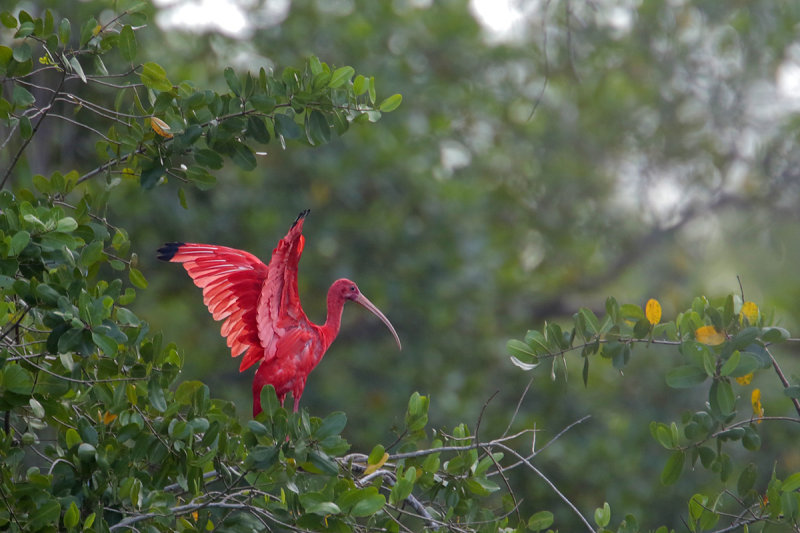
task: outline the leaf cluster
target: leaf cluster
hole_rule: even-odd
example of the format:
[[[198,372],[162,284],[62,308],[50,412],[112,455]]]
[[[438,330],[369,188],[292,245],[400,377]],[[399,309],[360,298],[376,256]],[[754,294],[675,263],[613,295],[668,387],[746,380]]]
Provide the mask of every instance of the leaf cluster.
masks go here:
[[[569,330],[551,322],[539,330],[529,330],[523,340],[509,340],[507,346],[512,362],[525,371],[533,370],[544,360],[551,358],[553,379],[568,353],[577,352],[583,360],[582,375],[584,385],[588,387],[590,363],[599,357],[607,360],[622,373],[634,353],[655,344],[673,348],[679,360],[665,375],[666,385],[675,390],[705,388],[705,402],[694,411],[684,413],[678,423],[650,422],[650,433],[659,444],[671,452],[660,475],[663,485],[672,485],[679,480],[687,466],[693,469],[700,466],[715,474],[725,484],[738,469],[735,497],[719,497],[710,503],[707,496],[696,493],[689,502],[690,530],[695,531],[710,529],[725,515],[725,504],[740,507],[740,514],[731,519],[731,526],[776,521],[797,522],[800,517],[800,496],[795,485],[800,474],[794,473],[781,482],[773,470],[770,484],[760,490],[756,487],[757,469],[755,462],[737,465],[728,448],[731,443],[739,442],[745,451],[756,453],[761,447],[759,425],[765,419],[759,389],[753,389],[751,399],[752,413],[742,413],[738,404],[741,393],[752,381],[754,374],[774,371],[784,395],[790,398],[800,418],[800,387],[786,379],[770,348],[791,338],[789,331],[775,325],[753,302],[745,302],[738,295],[730,295],[715,305],[704,297],[695,297],[691,307],[678,314],[675,320],[662,322],[660,303],[651,299],[644,308],[634,304],[619,304],[612,296],[606,300],[605,314],[599,318],[591,309],[581,308],[574,316]],[[798,422],[799,418],[773,417],[776,422]],[[609,521],[601,519],[598,524],[605,528]],[[599,509],[595,516],[605,517],[605,511]]]

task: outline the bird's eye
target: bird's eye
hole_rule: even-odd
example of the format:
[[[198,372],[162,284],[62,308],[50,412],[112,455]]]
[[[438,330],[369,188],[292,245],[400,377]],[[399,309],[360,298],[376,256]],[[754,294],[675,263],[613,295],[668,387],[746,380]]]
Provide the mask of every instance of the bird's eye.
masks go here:
[[[350,286],[350,291],[353,292],[356,290],[356,287],[353,285]]]

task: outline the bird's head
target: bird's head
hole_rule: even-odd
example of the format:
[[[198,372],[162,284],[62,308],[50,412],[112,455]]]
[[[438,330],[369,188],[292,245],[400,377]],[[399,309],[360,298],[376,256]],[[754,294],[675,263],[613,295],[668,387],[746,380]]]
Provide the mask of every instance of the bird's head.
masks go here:
[[[330,294],[337,298],[344,300],[350,300],[359,303],[382,320],[389,329],[394,337],[399,349],[402,349],[401,343],[399,337],[394,328],[386,316],[368,299],[362,294],[358,287],[353,281],[346,279],[338,279],[331,287]]]

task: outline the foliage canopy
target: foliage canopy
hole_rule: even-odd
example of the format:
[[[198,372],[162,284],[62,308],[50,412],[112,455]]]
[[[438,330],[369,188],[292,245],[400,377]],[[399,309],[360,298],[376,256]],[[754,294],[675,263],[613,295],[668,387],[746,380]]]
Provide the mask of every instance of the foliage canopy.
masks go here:
[[[240,422],[233,401],[217,399],[202,381],[181,379],[183,352],[154,331],[135,306],[149,285],[124,218],[121,197],[140,187],[156,207],[167,190],[186,208],[212,187],[214,198],[250,194],[241,181],[217,183],[217,177],[255,170],[268,146],[299,154],[310,168],[331,156],[329,144],[344,135],[364,144],[360,156],[382,166],[381,156],[398,148],[379,133],[382,114],[407,107],[400,94],[379,98],[375,78],[348,66],[332,66],[311,55],[277,71],[261,67],[257,73],[225,66],[205,89],[199,81],[181,81],[168,65],[145,60],[151,7],[133,2],[112,15],[61,18],[52,10],[1,12],[0,21],[6,29],[0,47],[0,119],[4,127],[0,200],[0,318],[3,346],[0,380],[1,433],[0,526],[18,530],[205,529],[389,530],[447,529],[456,531],[545,530],[551,527],[639,531],[638,519],[598,499],[588,505],[545,473],[547,452],[555,452],[585,418],[563,425],[544,446],[524,409],[524,393],[511,415],[488,417],[485,403],[472,430],[463,423],[429,429],[429,395],[412,393],[393,441],[354,448],[342,435],[349,417],[339,410],[321,418],[282,409],[270,388],[261,394],[265,412],[258,419]],[[515,372],[532,371],[547,360],[553,376],[567,378],[567,358],[579,351],[584,385],[601,358],[619,371],[631,369],[632,354],[674,353],[680,357],[664,374],[672,396],[698,391],[676,422],[651,421],[650,436],[669,452],[660,462],[660,483],[674,485],[698,464],[718,478],[723,488],[687,492],[685,522],[692,531],[780,525],[796,529],[800,514],[800,473],[774,465],[770,450],[762,449],[762,423],[792,425],[800,421],[800,384],[785,375],[774,352],[777,344],[797,341],[777,321],[741,295],[715,302],[699,296],[672,321],[662,321],[661,303],[653,299],[643,307],[607,298],[604,315],[585,307],[507,344]],[[533,233],[525,257],[546,263],[541,283],[562,283],[577,275],[546,264],[588,258],[597,267],[590,281],[602,279],[642,241],[674,232],[704,207],[738,202],[745,187],[704,203],[696,195],[675,226],[659,226],[641,239],[632,231],[615,263],[611,245],[588,257],[584,240],[570,240],[568,218],[579,218],[578,232],[593,236],[591,204],[561,202],[573,192],[547,180],[520,183],[504,171],[503,154],[485,152],[478,169],[508,182],[498,187],[467,177],[478,193],[449,184],[461,206],[479,206],[482,193],[536,204],[543,211],[532,226],[540,236],[548,224],[563,248],[537,260]],[[481,123],[492,120],[491,100],[482,101],[464,87],[462,95],[411,94],[438,101],[423,127],[435,131],[452,119],[458,138],[442,144],[436,179],[447,181],[459,173],[471,130],[470,149],[480,153]],[[634,105],[619,107],[620,91],[634,102],[633,88],[611,75],[584,84],[593,104],[633,118],[631,143],[639,144],[651,168],[668,168],[689,149],[667,141],[663,155],[643,142],[649,118]],[[773,416],[762,404],[761,387],[749,384],[754,375],[773,380],[797,414]],[[475,25],[453,18],[452,41],[429,53],[429,61],[479,34]],[[563,94],[574,64],[552,60],[542,56],[554,94]],[[587,170],[565,153],[538,161],[552,178]],[[82,130],[76,153],[98,163],[87,168],[74,153],[54,160],[55,139],[75,132]],[[556,109],[536,103],[524,115],[547,114],[555,138],[582,124],[553,119]],[[517,147],[521,133],[540,126],[517,116],[497,135]],[[718,154],[726,148],[714,145],[688,114],[676,127]],[[598,134],[578,149],[591,155],[604,152],[614,135]],[[537,479],[551,498],[546,505],[519,497]],[[588,31],[574,49],[583,57],[614,53],[613,48],[587,47]],[[386,193],[380,181],[353,187],[362,200]],[[487,284],[502,294],[520,282],[517,274]],[[465,241],[458,240],[452,257],[478,260]],[[336,186],[311,184],[308,195],[325,200]],[[699,175],[715,163],[697,156],[688,166]],[[704,12],[712,22],[738,23],[732,14]],[[496,78],[485,68],[492,91],[502,91],[507,72]],[[673,105],[656,111],[662,124],[678,116]],[[467,271],[445,289],[457,293],[471,277]],[[461,311],[471,325],[484,316],[468,305]],[[411,160],[412,168],[424,168],[429,154],[420,150]],[[421,213],[430,210],[419,188],[411,194]],[[673,77],[664,90],[680,102],[680,84]],[[619,146],[605,154],[607,164],[625,157]],[[624,217],[603,219],[606,225],[636,226]],[[463,228],[470,237],[485,236],[468,220]],[[524,215],[512,210],[505,225],[515,226]],[[192,205],[188,216],[208,217],[203,208]],[[776,141],[765,166],[786,146]],[[442,313],[434,317],[446,328],[454,319]],[[501,47],[488,54],[497,60],[510,51]],[[309,180],[302,176],[288,188],[294,192]],[[750,391],[749,408],[741,409],[743,391]],[[774,178],[768,167],[756,180]],[[428,269],[447,271],[448,265],[430,264]],[[677,76],[678,61],[664,70]],[[641,17],[658,15],[641,6]],[[311,163],[305,149],[322,158]],[[569,10],[563,27],[571,34]],[[466,120],[456,121],[462,104]],[[423,24],[437,19],[433,10]]]

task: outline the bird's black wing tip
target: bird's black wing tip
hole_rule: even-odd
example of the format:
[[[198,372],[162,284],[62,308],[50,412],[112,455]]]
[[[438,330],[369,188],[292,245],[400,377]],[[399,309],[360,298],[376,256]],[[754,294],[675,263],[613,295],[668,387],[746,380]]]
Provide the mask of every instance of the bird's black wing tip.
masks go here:
[[[310,209],[306,209],[302,211],[301,211],[292,225],[293,228],[299,221],[303,219],[310,213]]]
[[[182,246],[186,243],[180,242],[169,242],[160,247],[157,251],[158,255],[157,256],[158,259],[164,261],[170,261],[176,254],[181,246]]]

